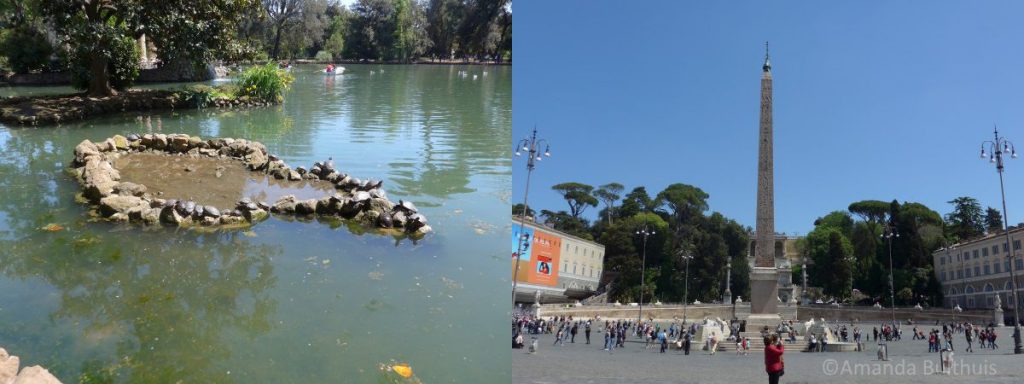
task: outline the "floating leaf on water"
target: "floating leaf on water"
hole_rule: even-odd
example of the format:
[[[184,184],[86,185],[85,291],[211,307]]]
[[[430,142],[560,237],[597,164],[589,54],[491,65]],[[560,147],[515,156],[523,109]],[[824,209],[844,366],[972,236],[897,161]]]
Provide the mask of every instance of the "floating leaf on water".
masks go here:
[[[324,259],[323,261],[322,259],[322,264],[325,265],[330,264],[331,261],[328,259]]]
[[[373,271],[368,274],[370,279],[375,280],[382,280],[384,274],[381,272],[377,271]]]
[[[256,233],[250,230],[248,231],[246,231],[242,232],[243,235],[247,237],[256,237],[257,235]]]
[[[408,378],[412,376],[413,373],[411,368],[407,364],[401,363],[403,364],[397,364],[392,366],[392,370],[397,373],[404,378]]]
[[[54,223],[51,223],[39,229],[50,232],[55,232],[60,231],[64,229],[64,227],[58,224]]]

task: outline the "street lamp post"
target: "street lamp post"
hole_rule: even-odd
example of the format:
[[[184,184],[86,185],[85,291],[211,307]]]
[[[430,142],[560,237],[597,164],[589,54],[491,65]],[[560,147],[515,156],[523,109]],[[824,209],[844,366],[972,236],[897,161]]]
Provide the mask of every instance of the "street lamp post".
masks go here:
[[[802,263],[802,269],[801,267],[802,277],[802,292],[801,290],[802,298],[802,305],[809,305],[809,299],[807,293],[807,262],[808,258],[805,254],[801,259]]]
[[[530,179],[532,172],[536,166],[536,162],[543,160],[539,153],[539,147],[544,144],[545,148],[543,155],[550,158],[550,147],[544,139],[538,140],[536,127],[534,127],[530,138],[521,140],[514,150],[515,156],[521,156],[523,151],[527,152],[527,170],[528,170],[524,195],[523,211],[521,215],[521,222],[520,229],[521,237],[517,247],[515,267],[513,275],[513,288],[512,292],[513,300],[513,314],[515,310],[515,301],[517,286],[517,278],[519,269],[519,265],[523,248],[524,242],[528,243],[531,240],[526,237],[525,232],[526,217],[529,210],[527,202]]]
[[[726,285],[724,293],[723,301],[727,304],[732,304],[732,295],[730,287],[731,285],[731,259],[727,263],[727,278]]]
[[[1024,353],[1024,348],[1022,348],[1020,323],[1018,306],[1020,302],[1017,296],[1017,287],[1015,275],[1015,271],[1016,267],[1014,250],[1011,246],[1008,228],[1008,220],[1009,218],[1007,214],[1003,176],[1004,165],[1002,156],[1004,152],[1009,153],[1012,159],[1017,157],[1013,143],[1008,140],[1004,137],[999,136],[997,128],[994,128],[994,141],[983,141],[981,145],[981,158],[988,157],[990,162],[996,164],[997,172],[999,176],[1003,211],[1003,223],[1006,242],[1007,257],[1010,261],[1010,276],[1012,284],[1012,290],[1014,302],[1014,353],[1019,354]],[[987,155],[985,149],[987,144],[989,148],[989,152]]]
[[[647,240],[650,235],[656,234],[655,230],[649,230],[646,223],[643,228],[637,231],[636,234],[643,237],[642,256],[641,288],[640,294],[638,318],[637,326],[639,326],[642,321],[642,315],[643,299],[645,283],[645,271],[646,249]]]
[[[688,293],[688,282],[689,264],[690,260],[694,258],[694,256],[685,254],[680,251],[681,257],[685,262],[685,269],[684,292],[684,308],[683,325],[685,326],[687,319]]]
[[[884,232],[881,236],[888,240],[890,272],[889,281],[891,300],[891,312],[892,324],[894,331],[896,327],[895,312],[895,292],[893,272],[892,245],[892,238],[894,237],[898,238],[899,234],[895,230],[890,223],[886,225]]]

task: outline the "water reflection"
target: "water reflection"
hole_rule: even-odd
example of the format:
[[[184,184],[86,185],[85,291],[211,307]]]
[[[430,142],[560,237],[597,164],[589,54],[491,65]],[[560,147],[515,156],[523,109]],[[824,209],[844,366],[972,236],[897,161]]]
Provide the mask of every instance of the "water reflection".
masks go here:
[[[506,237],[490,228],[506,228],[511,165],[506,149],[511,139],[511,68],[490,68],[475,81],[457,75],[458,70],[483,71],[479,68],[431,66],[388,66],[383,73],[368,74],[378,66],[351,65],[343,76],[324,77],[313,67],[297,68],[295,84],[283,106],[232,111],[189,110],[113,115],[58,127],[14,128],[0,126],[0,310],[0,344],[18,353],[25,363],[44,364],[67,383],[88,379],[97,382],[222,382],[297,381],[378,382],[377,364],[394,358],[410,362],[423,382],[489,382],[510,380],[508,357],[501,318],[506,261],[493,247]],[[382,178],[390,200],[412,200],[431,221],[436,233],[417,243],[376,235],[362,235],[364,228],[337,221],[324,225],[275,216],[250,230],[208,234],[170,228],[147,229],[89,220],[86,206],[73,201],[80,188],[66,171],[74,146],[83,139],[97,140],[129,132],[185,133],[206,138],[232,137],[258,140],[292,166],[306,166],[332,156],[338,169],[360,178]],[[67,229],[52,233],[37,229],[54,222]],[[444,279],[455,279],[463,288],[451,291]]]
[[[226,372],[216,368],[233,353],[221,337],[229,328],[252,337],[268,332],[273,327],[269,319],[276,311],[277,302],[267,293],[277,283],[271,258],[282,253],[280,246],[256,245],[242,239],[240,231],[218,234],[183,233],[173,237],[158,233],[133,233],[136,241],[121,242],[116,235],[69,231],[55,234],[37,233],[19,242],[0,242],[0,246],[16,248],[17,252],[0,254],[0,273],[13,277],[42,279],[56,290],[59,297],[57,309],[50,315],[51,321],[72,323],[83,335],[71,345],[58,345],[53,352],[59,357],[65,348],[84,351],[89,357],[80,368],[82,377],[101,378],[111,375],[132,382],[180,381],[185,382],[230,382]],[[60,362],[50,368],[63,377],[72,377],[75,369]],[[8,335],[17,340],[20,335]]]

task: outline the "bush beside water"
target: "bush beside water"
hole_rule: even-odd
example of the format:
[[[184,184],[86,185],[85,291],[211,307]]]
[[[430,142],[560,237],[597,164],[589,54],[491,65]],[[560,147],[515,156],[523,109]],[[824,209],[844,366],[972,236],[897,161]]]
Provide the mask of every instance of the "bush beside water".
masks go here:
[[[238,90],[237,96],[241,97],[248,96],[264,101],[277,103],[283,101],[283,94],[290,86],[294,78],[291,74],[284,70],[279,68],[276,63],[271,62],[264,65],[251,67],[240,74],[237,82]]]
[[[290,73],[277,67],[273,62],[265,65],[251,67],[240,74],[234,83],[216,86],[202,85],[193,85],[185,87],[182,93],[185,100],[199,108],[216,105],[218,100],[253,100],[269,103],[279,103],[283,101],[283,94],[290,86],[294,78]]]

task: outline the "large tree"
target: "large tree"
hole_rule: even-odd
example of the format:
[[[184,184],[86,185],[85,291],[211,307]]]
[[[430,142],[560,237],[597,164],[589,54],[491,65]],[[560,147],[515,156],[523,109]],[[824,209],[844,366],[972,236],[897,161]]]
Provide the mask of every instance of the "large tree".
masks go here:
[[[536,213],[533,208],[525,207],[523,203],[518,203],[513,206],[513,216],[519,217],[523,215],[524,207],[526,208],[526,216],[531,219],[535,220],[536,216]]]
[[[984,217],[986,231],[989,233],[997,233],[1003,229],[1003,225],[1002,216],[1000,211],[996,209],[991,207],[987,207]]]
[[[71,54],[72,64],[88,72],[87,89],[90,95],[103,96],[116,94],[116,88],[124,88],[130,85],[137,73],[138,54],[134,52],[134,38],[144,34],[155,44],[165,58],[181,59],[194,63],[202,62],[237,49],[235,38],[236,27],[251,8],[259,6],[255,0],[220,1],[152,0],[54,0],[42,2],[42,12],[51,19],[59,37],[76,51]]]
[[[576,182],[567,182],[552,186],[552,189],[561,195],[566,201],[570,208],[570,215],[574,218],[580,218],[580,216],[585,210],[587,206],[597,206],[598,200],[590,193],[594,190],[593,186]]]
[[[612,182],[601,186],[593,192],[594,197],[595,197],[605,204],[605,214],[608,225],[612,224],[612,216],[614,208],[614,204],[621,198],[621,194],[624,189],[623,185],[616,182]]]
[[[985,228],[981,206],[977,200],[971,197],[962,196],[964,197],[958,197],[948,202],[954,206],[953,211],[946,215],[947,227],[956,241],[965,241],[976,238],[984,234]]]
[[[811,281],[822,288],[823,292],[841,301],[850,297],[853,280],[853,246],[842,232],[840,228],[832,226],[819,226],[809,233],[806,239],[809,255],[814,263],[808,266]]]

